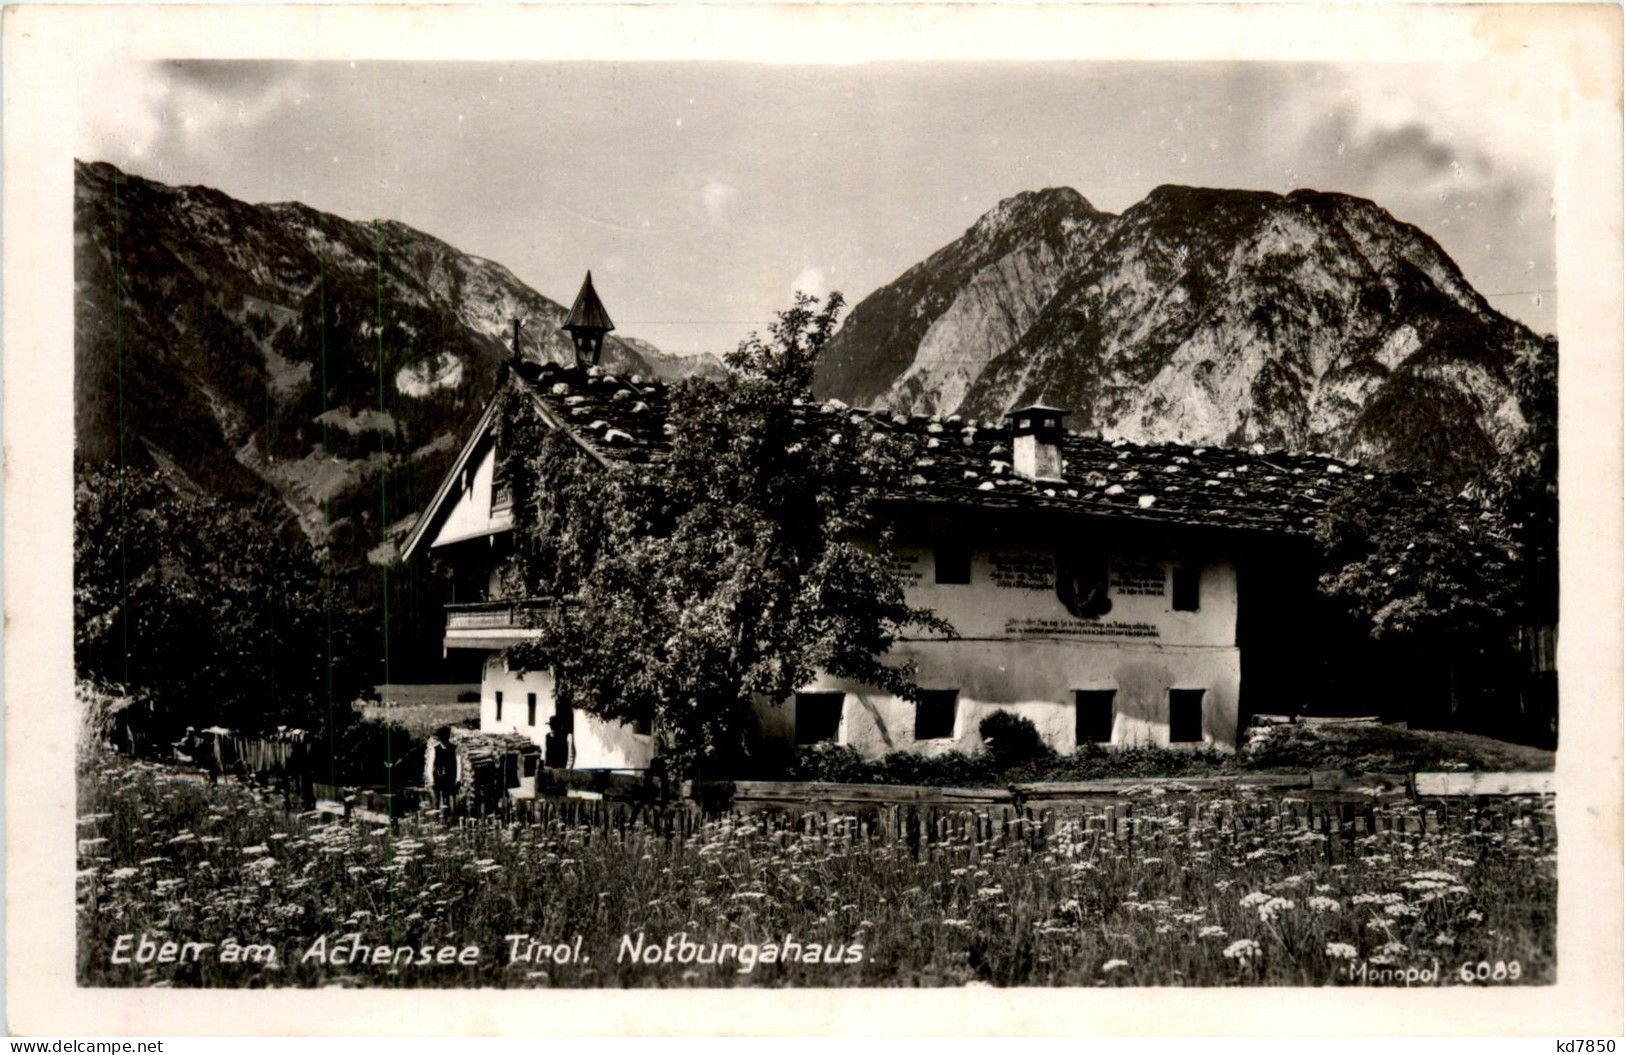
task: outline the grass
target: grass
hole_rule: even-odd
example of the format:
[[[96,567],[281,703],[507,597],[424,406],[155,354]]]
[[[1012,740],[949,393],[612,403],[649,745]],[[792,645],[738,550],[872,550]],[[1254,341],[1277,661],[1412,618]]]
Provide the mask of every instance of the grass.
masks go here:
[[[602,986],[1305,985],[1350,984],[1351,963],[1379,972],[1431,969],[1436,960],[1448,985],[1463,964],[1524,983],[1551,981],[1555,972],[1555,845],[1549,800],[1530,814],[1461,804],[1441,830],[1361,832],[1345,857],[1329,858],[1326,836],[1281,823],[1280,800],[1261,795],[1145,796],[1134,800],[1135,836],[1127,839],[1096,805],[1061,814],[1043,841],[980,827],[918,848],[864,835],[853,817],[800,825],[772,815],[727,815],[685,836],[652,830],[486,822],[447,827],[430,818],[388,826],[288,814],[239,784],[208,786],[154,765],[107,758],[85,768],[79,780],[78,979],[94,986]],[[349,933],[368,945],[480,947],[474,965],[399,966],[301,960],[320,938],[332,945]],[[138,940],[212,943],[195,962],[114,964],[121,934]],[[722,963],[631,963],[621,954],[640,937],[650,945],[717,951]],[[786,937],[836,955],[840,964],[764,963],[756,950]],[[583,952],[584,960],[507,963],[512,933]],[[227,940],[275,949],[276,963],[220,963]],[[1403,803],[1376,809],[1414,818],[1415,807]]]
[[[359,710],[363,719],[403,725],[415,738],[426,739],[439,725],[458,726],[470,720],[477,721],[481,710],[477,698],[479,683],[467,684],[414,684],[384,685],[379,687],[381,701],[367,704]],[[459,695],[476,694],[475,701],[459,700]]]

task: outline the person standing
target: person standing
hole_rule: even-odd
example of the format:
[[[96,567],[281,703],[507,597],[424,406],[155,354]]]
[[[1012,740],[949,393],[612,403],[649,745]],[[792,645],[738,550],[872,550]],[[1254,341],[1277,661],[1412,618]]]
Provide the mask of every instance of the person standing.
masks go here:
[[[451,731],[449,726],[440,726],[435,732],[426,749],[425,768],[426,781],[432,790],[436,808],[447,809],[454,803],[461,780],[460,759],[456,748],[451,741]]]

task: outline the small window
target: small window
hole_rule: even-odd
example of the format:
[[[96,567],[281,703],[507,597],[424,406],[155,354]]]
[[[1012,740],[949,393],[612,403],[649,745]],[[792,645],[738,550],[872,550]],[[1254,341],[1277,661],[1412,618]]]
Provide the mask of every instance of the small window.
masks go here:
[[[527,693],[527,724],[531,727],[535,727],[537,715],[537,695],[534,693]]]
[[[969,584],[971,572],[971,556],[968,548],[956,543],[939,543],[935,548],[934,559],[936,584]]]
[[[954,735],[958,694],[958,689],[923,690],[916,711],[914,734],[915,740],[951,739]]]
[[[1087,744],[1107,744],[1112,743],[1115,712],[1115,689],[1100,690],[1075,690],[1076,725],[1076,743],[1081,746]]]
[[[522,772],[524,777],[531,778],[535,777],[537,773],[539,760],[539,755],[533,752],[522,755]]]
[[[1169,739],[1171,743],[1194,743],[1203,741],[1203,701],[1205,690],[1197,689],[1170,689],[1169,694]]]
[[[499,690],[495,692],[495,721],[499,722],[502,720],[503,700],[503,692]]]
[[[652,727],[652,721],[649,715],[643,715],[633,719],[630,724],[634,735],[647,736],[651,735]]]
[[[845,694],[837,692],[807,692],[795,694],[795,739],[798,746],[824,742],[832,742],[837,739]]]
[[[1177,566],[1173,569],[1172,580],[1172,606],[1175,611],[1198,611],[1200,606],[1200,583],[1201,571],[1199,567]]]

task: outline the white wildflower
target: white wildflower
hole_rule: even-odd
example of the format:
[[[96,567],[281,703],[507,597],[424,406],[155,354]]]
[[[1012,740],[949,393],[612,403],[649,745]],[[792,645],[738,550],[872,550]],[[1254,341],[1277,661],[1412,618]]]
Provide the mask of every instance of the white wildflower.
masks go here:
[[[1226,947],[1223,951],[1223,956],[1228,959],[1232,959],[1244,964],[1262,955],[1261,945],[1254,939],[1239,939]]]

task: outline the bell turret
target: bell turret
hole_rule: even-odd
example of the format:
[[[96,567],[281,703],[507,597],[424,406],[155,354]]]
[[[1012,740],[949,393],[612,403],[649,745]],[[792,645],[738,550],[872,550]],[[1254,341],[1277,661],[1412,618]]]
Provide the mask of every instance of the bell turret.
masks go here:
[[[595,366],[599,363],[604,336],[615,327],[594,288],[590,269],[562,328],[570,334],[576,349],[578,361],[586,361]]]

